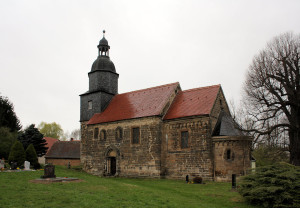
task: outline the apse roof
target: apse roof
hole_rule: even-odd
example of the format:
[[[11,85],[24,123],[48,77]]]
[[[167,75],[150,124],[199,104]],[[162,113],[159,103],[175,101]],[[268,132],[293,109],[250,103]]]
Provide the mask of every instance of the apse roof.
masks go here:
[[[223,111],[220,114],[214,130],[212,136],[244,136],[243,132],[238,129],[237,126],[237,125],[232,118],[232,117]]]
[[[212,86],[204,87],[187,90],[179,92],[173,102],[164,118],[164,120],[166,120],[184,117],[200,115],[209,115],[216,99],[218,93],[221,87],[220,85],[214,85]]]
[[[169,84],[140,90],[126,93],[120,94],[114,96],[106,109],[101,113],[96,114],[89,120],[88,124],[93,124],[109,122],[142,117],[155,116],[161,114],[169,99],[172,94],[179,85],[179,82]]]

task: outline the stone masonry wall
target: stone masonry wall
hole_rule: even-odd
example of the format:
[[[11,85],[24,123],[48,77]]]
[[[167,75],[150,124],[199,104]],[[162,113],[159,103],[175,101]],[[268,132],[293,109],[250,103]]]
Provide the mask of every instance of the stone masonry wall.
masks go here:
[[[49,164],[50,163],[54,165],[64,165],[64,166],[68,165],[69,162],[71,166],[79,166],[80,164],[80,159],[60,159],[46,158],[46,164]]]
[[[239,176],[246,174],[246,171],[251,167],[250,152],[251,145],[251,141],[250,137],[213,137],[214,149],[215,173],[215,179],[218,181],[230,181],[233,173]],[[226,155],[229,154],[231,155]]]
[[[224,91],[220,90],[215,101],[213,108],[212,108],[210,116],[211,120],[211,131],[213,131],[219,116],[219,115],[222,109],[224,111],[229,115],[230,115],[230,111],[223,92]]]
[[[105,124],[87,125],[82,122],[82,135],[81,158],[84,170],[95,175],[105,175],[109,172],[108,168],[109,154],[112,151],[116,153],[116,167],[117,171],[116,175],[127,177],[160,177],[161,136],[162,122],[160,118],[154,117],[149,117],[147,118],[134,119],[117,122],[103,123]],[[140,127],[140,144],[132,144],[132,128],[136,127]],[[116,129],[121,129],[122,138],[118,139],[116,136]],[[106,132],[106,140],[101,135],[102,129]],[[98,135],[95,139],[95,129],[98,128]]]
[[[186,175],[193,176],[200,176],[207,180],[212,180],[213,174],[212,151],[212,143],[210,135],[209,117],[199,117],[197,118],[183,119],[168,121],[164,122],[164,127],[162,145],[162,176],[167,178],[171,178],[184,179]],[[181,148],[181,131],[188,131],[189,136],[188,139],[188,148]]]

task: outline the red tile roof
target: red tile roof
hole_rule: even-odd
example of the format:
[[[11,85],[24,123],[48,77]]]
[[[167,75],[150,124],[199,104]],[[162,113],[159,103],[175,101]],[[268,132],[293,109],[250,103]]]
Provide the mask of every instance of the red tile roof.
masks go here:
[[[44,137],[45,141],[46,139],[46,143],[45,147],[48,147],[47,152],[49,151],[55,142],[59,141],[59,140],[54,138],[48,137]]]
[[[216,98],[221,86],[219,85],[215,85],[211,86],[199,88],[198,88],[182,91],[179,92],[169,109],[164,118],[164,120],[191,116],[200,115],[209,115],[216,99]]]
[[[45,156],[45,158],[53,158],[68,159],[66,158],[80,159],[80,141],[58,141],[60,142],[55,142],[52,147],[47,153]]]
[[[143,117],[153,116],[161,114],[163,109],[168,101],[171,95],[175,90],[179,84],[178,82],[170,84],[155,87],[136,91],[115,95],[106,109],[101,113],[96,114],[89,120],[88,124],[94,124],[122,120]]]

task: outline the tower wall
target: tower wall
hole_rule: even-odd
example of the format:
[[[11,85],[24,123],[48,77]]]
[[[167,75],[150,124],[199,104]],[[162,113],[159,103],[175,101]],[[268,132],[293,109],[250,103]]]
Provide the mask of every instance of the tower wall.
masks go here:
[[[96,92],[88,93],[81,95],[80,104],[80,121],[88,121],[95,113],[99,113],[103,111],[106,107],[112,98],[113,98],[114,94],[110,94],[102,91],[98,91]],[[92,108],[90,110],[89,106],[89,102],[93,103],[92,104]]]

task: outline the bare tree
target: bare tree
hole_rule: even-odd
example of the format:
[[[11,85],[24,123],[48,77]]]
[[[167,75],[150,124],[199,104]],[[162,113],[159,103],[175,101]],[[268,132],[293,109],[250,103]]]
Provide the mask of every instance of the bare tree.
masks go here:
[[[71,137],[77,140],[81,140],[81,133],[80,129],[76,129],[72,131],[70,135]]]
[[[300,166],[300,69],[300,35],[295,35],[292,33],[286,33],[276,37],[272,41],[268,43],[265,49],[255,56],[249,68],[244,88],[247,116],[246,120],[250,122],[248,131],[253,132],[258,135],[279,135],[283,135],[287,132],[289,140],[290,162],[295,165]]]

